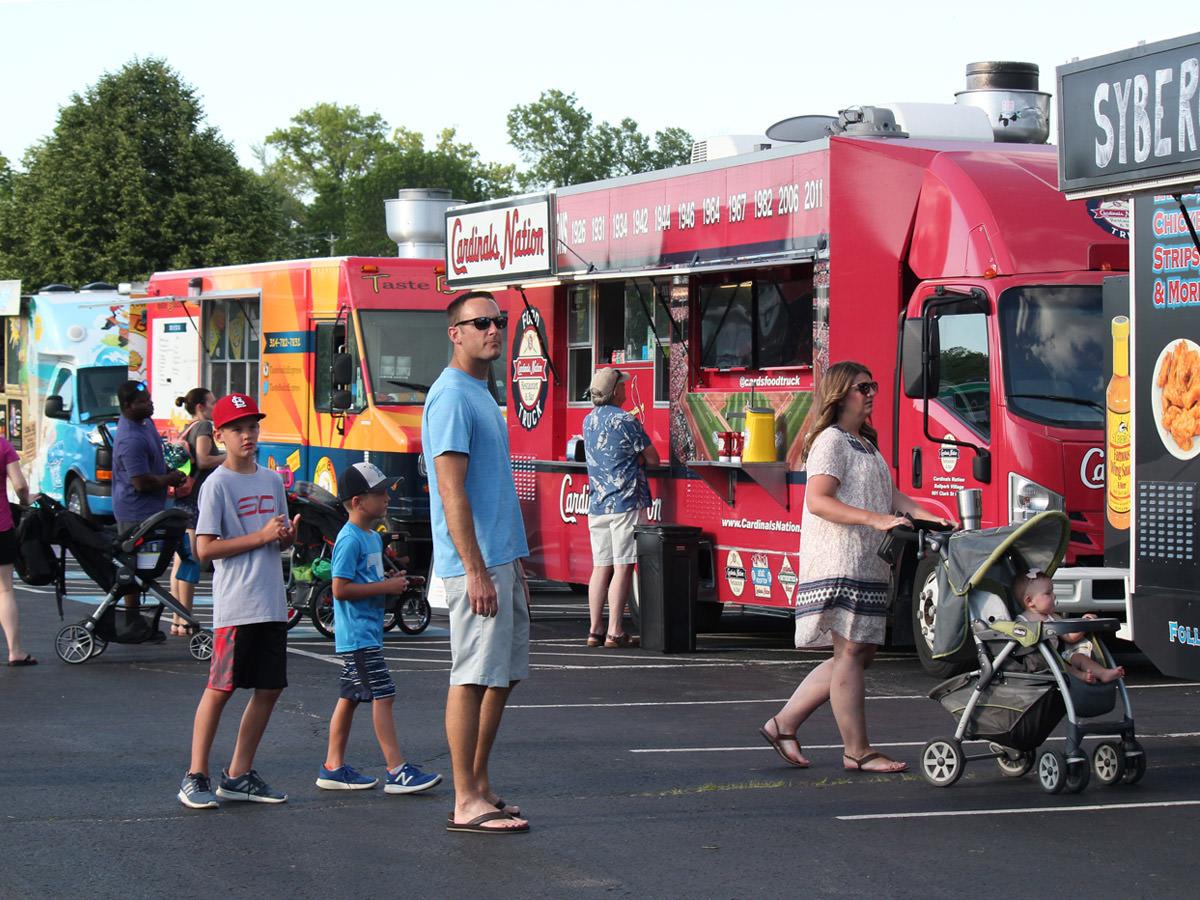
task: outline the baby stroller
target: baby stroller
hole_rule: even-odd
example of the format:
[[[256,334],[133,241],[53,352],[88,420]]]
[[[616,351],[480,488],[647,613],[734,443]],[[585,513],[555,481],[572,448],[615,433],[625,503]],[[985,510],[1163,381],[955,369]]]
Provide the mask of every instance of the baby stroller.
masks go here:
[[[104,652],[109,643],[131,644],[163,641],[158,625],[164,609],[169,609],[194,630],[189,642],[189,651],[196,660],[205,661],[211,658],[213,637],[157,580],[167,572],[187,530],[188,516],[184,510],[167,509],[151,517],[122,539],[110,528],[99,529],[49,497],[41,494],[27,514],[38,518],[37,527],[47,543],[60,547],[54,581],[59,614],[63,618],[62,600],[66,594],[66,555],[68,550],[83,570],[106,594],[98,606],[86,619],[64,626],[56,635],[55,652],[65,663],[80,664]],[[159,602],[141,606],[141,626],[132,629],[120,623],[124,612],[118,613],[124,592],[131,584],[144,596],[153,593]]]
[[[1097,660],[1109,667],[1114,663],[1099,636],[1117,631],[1117,619],[1076,619],[1048,622],[1017,622],[1018,609],[1009,589],[1015,575],[1035,568],[1051,576],[1064,558],[1069,538],[1069,517],[1051,510],[1018,524],[992,529],[938,535],[922,531],[915,533],[923,552],[938,553],[938,599],[934,629],[933,654],[936,659],[954,656],[968,639],[975,643],[979,669],[942,682],[931,693],[959,723],[952,737],[938,737],[926,743],[919,762],[928,782],[944,788],[954,784],[962,775],[968,762],[993,758],[1004,775],[1019,778],[1035,767],[1040,786],[1049,793],[1083,791],[1093,774],[1103,785],[1134,784],[1145,775],[1145,753],[1135,737],[1132,710],[1123,678],[1107,684],[1089,684],[1069,674],[1051,636],[1087,631]],[[1067,721],[1065,751],[1041,746],[1065,717]],[[1082,744],[1084,737],[1119,735],[1119,740],[1102,740],[1089,754]],[[966,755],[962,744],[967,741],[987,742],[987,752]],[[1092,721],[1113,712],[1119,695],[1124,713],[1120,720]]]
[[[303,612],[305,604],[315,628],[327,638],[334,638],[332,578],[330,568],[333,546],[338,534],[349,519],[344,506],[334,495],[317,485],[307,482],[297,482],[288,493],[289,517],[301,516],[289,560],[288,596],[289,600],[289,628],[293,625],[292,610]],[[419,634],[427,628],[431,619],[431,607],[423,592],[424,578],[409,576],[409,588],[403,595],[390,598],[384,621],[384,630],[389,631],[398,626],[407,634]],[[400,571],[389,550],[383,557],[385,570],[390,575]],[[391,532],[383,535],[386,545],[390,548],[407,537],[403,533]]]

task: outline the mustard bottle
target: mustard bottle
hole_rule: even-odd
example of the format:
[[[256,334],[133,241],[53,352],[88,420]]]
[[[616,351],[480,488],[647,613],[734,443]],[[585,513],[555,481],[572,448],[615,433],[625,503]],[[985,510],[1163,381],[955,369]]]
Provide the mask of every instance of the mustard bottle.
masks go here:
[[[1125,315],[1112,318],[1113,360],[1113,373],[1106,390],[1106,504],[1108,521],[1117,530],[1129,530],[1132,484],[1131,457],[1131,396],[1128,364],[1129,320]]]

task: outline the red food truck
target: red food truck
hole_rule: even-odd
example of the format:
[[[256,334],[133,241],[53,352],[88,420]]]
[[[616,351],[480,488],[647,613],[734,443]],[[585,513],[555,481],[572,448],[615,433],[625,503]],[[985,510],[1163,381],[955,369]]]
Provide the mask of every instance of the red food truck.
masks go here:
[[[1102,280],[1128,265],[1127,212],[1121,203],[1069,203],[1059,192],[1055,148],[1020,140],[1045,141],[1048,96],[1037,91],[1036,67],[988,63],[956,105],[908,104],[847,109],[838,119],[784,121],[773,132],[796,140],[678,168],[453,209],[446,213],[446,260],[450,286],[521,286],[523,312],[511,329],[510,447],[531,548],[530,569],[546,578],[582,584],[590,574],[587,471],[571,444],[591,406],[584,395],[594,369],[616,365],[631,376],[628,405],[642,421],[665,465],[651,472],[652,521],[696,525],[702,530],[700,627],[729,603],[787,612],[794,603],[805,479],[800,440],[817,381],[829,363],[852,358],[868,366],[882,386],[873,421],[898,487],[943,514],[954,515],[960,488],[982,489],[982,527],[1006,524],[1046,509],[1064,509],[1073,521],[1067,566],[1056,575],[1055,593],[1064,611],[1124,611],[1125,571],[1104,566],[1104,402]],[[927,564],[907,555],[894,566],[892,641],[914,644],[931,673],[954,666],[929,658],[937,589]],[[741,464],[720,459],[721,433],[750,431]],[[1040,127],[1029,128],[1030,110],[1041,104]]]

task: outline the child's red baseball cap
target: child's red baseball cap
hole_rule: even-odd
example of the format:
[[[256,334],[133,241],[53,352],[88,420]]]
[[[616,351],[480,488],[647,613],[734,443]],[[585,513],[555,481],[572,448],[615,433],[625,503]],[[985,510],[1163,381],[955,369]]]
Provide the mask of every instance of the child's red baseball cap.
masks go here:
[[[246,394],[235,393],[220,398],[214,406],[213,415],[213,425],[214,429],[220,429],[235,421],[246,418],[251,418],[258,420],[265,418],[265,414],[260,412],[255,400]]]

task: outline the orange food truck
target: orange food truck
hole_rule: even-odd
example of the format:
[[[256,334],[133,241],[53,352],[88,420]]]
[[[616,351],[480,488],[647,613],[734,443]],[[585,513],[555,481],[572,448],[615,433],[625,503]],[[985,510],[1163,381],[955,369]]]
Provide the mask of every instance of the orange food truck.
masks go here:
[[[973,63],[957,105],[913,104],[850,108],[835,118],[784,120],[767,133],[771,145],[672,169],[447,210],[445,255],[450,287],[520,287],[522,300],[512,304],[509,429],[513,464],[537,576],[586,583],[591,566],[587,528],[588,476],[573,443],[590,408],[584,392],[596,367],[617,366],[630,375],[628,407],[640,418],[665,464],[651,473],[652,521],[700,527],[698,622],[703,631],[728,603],[788,613],[794,603],[804,486],[800,439],[817,381],[829,363],[852,358],[868,366],[882,386],[873,421],[898,487],[944,515],[955,515],[959,489],[982,489],[984,528],[1022,520],[1046,509],[1063,509],[1073,521],[1067,564],[1056,574],[1055,591],[1063,610],[1124,612],[1125,570],[1104,567],[1104,408],[1102,282],[1107,273],[1128,268],[1127,212],[1120,204],[1070,203],[1058,192],[1056,150],[1046,145],[1050,97],[1038,90],[1036,65]],[[931,562],[902,555],[894,569],[892,641],[915,644],[927,669],[938,674],[954,664],[931,659],[930,646],[937,600]],[[741,461],[722,460],[723,434],[746,434]],[[933,349],[923,362],[923,336]]]
[[[442,211],[452,202],[447,191],[411,191],[387,202],[388,228],[402,255],[396,258],[337,257],[275,262],[154,273],[144,299],[147,322],[147,377],[164,432],[179,429],[181,411],[173,401],[200,384],[218,396],[238,390],[255,396],[266,416],[261,433],[260,464],[283,471],[287,479],[311,481],[336,494],[338,471],[364,458],[403,480],[392,496],[388,515],[414,542],[413,572],[425,572],[430,555],[428,487],[421,458],[420,422],[425,393],[450,358],[444,311],[450,299],[439,254]],[[504,403],[504,390],[497,387],[498,402]],[[498,385],[504,362],[495,369]]]

